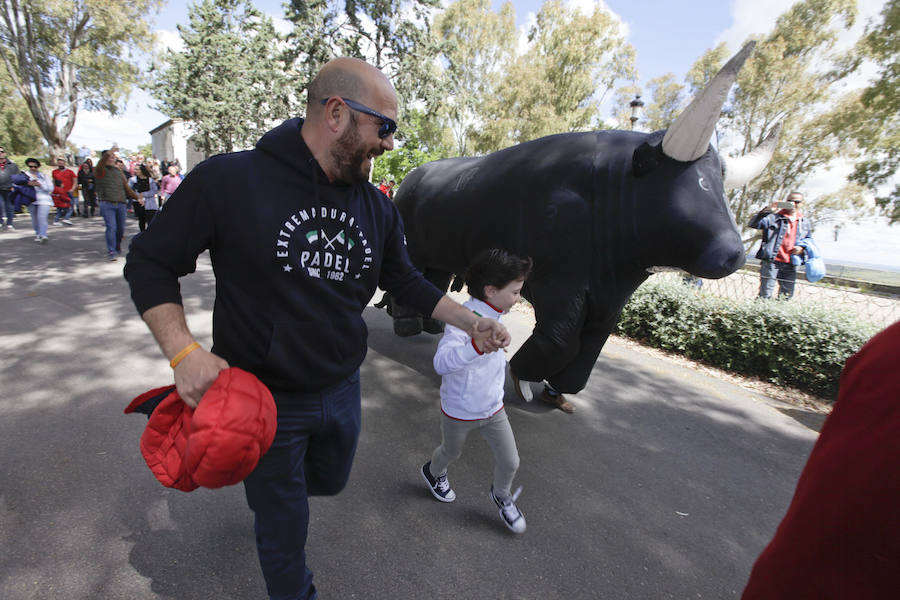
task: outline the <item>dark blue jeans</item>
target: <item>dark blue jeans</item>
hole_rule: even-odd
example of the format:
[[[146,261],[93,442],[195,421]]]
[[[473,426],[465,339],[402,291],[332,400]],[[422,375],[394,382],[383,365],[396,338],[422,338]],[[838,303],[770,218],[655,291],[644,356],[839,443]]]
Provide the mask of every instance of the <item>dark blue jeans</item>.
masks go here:
[[[335,495],[343,489],[349,477],[361,427],[360,383],[358,371],[346,380],[319,393],[290,394],[274,393],[278,412],[278,426],[273,444],[244,483],[248,504],[255,514],[255,528],[258,553],[270,600],[314,600],[317,596],[312,573],[306,565],[305,545],[309,521],[308,497],[315,495]]]
[[[15,214],[14,209],[14,204],[10,197],[11,190],[0,190],[0,225],[12,225]],[[6,222],[2,221],[5,216]]]

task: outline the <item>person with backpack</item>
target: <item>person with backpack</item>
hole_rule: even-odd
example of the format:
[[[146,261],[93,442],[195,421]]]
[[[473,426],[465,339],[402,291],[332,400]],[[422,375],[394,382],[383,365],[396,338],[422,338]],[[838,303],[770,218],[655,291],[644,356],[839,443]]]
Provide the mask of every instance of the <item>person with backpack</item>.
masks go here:
[[[139,230],[144,231],[156,215],[158,210],[157,195],[159,189],[156,183],[151,176],[150,169],[144,164],[140,164],[136,170],[135,175],[130,178],[129,183],[130,187],[140,196],[134,206],[134,212],[138,218]]]

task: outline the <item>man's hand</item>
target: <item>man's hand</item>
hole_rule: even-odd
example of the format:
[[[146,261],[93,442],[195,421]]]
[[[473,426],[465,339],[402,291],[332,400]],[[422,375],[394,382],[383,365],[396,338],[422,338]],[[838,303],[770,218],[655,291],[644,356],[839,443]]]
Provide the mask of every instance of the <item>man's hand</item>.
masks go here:
[[[796,255],[802,254],[806,251],[805,250],[802,246],[796,246],[791,250],[791,254]]]
[[[219,372],[229,367],[228,363],[220,357],[199,347],[187,355],[177,364],[174,370],[175,382],[178,393],[184,402],[193,408],[197,406],[203,396],[218,376]]]
[[[486,353],[490,353],[510,345],[511,337],[503,324],[496,320],[482,317],[479,317],[473,324],[471,335],[477,347]]]

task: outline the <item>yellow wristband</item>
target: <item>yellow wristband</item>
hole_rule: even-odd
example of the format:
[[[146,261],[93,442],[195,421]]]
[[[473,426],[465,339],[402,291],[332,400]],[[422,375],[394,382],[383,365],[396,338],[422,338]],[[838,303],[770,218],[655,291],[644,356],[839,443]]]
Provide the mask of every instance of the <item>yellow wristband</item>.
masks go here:
[[[173,358],[170,362],[170,367],[174,369],[185,357],[193,351],[201,347],[198,342],[193,342],[187,346],[179,352]]]

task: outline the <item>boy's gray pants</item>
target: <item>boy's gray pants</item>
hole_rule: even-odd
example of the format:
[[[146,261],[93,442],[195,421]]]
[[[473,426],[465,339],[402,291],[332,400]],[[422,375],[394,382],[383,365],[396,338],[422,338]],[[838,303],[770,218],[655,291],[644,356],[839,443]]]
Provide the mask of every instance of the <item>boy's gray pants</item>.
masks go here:
[[[432,475],[437,477],[446,473],[448,465],[460,457],[467,435],[474,430],[479,430],[493,452],[495,462],[493,486],[494,494],[501,499],[511,496],[510,488],[519,465],[519,458],[513,433],[505,409],[502,409],[489,418],[472,421],[464,421],[453,419],[442,413],[442,444],[433,452],[430,468]]]

